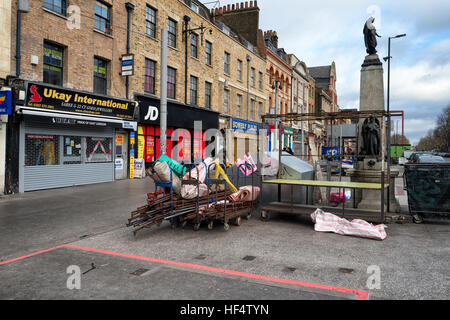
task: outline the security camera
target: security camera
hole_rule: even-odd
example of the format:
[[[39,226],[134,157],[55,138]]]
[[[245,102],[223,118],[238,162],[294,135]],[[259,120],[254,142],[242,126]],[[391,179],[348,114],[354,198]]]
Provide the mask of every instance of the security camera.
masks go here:
[[[209,34],[212,35],[213,31],[212,29],[209,29]]]

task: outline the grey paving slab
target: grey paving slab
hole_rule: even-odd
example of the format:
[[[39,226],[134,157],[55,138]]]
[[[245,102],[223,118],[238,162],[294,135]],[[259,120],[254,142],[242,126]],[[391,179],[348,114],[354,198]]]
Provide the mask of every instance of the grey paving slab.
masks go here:
[[[216,274],[196,272],[188,269],[176,268],[155,263],[124,258],[97,253],[87,252],[66,248],[60,248],[55,250],[0,266],[0,299],[24,299],[31,300],[64,299],[139,300],[244,300],[326,300],[347,299],[355,296],[351,295],[345,296],[322,290],[320,293],[300,287],[293,287],[289,288],[268,282],[255,281],[243,278],[221,276]],[[78,266],[81,271],[80,289],[69,289],[67,285],[68,280],[72,273],[67,273],[67,268],[73,265]],[[95,269],[90,268],[94,263]]]

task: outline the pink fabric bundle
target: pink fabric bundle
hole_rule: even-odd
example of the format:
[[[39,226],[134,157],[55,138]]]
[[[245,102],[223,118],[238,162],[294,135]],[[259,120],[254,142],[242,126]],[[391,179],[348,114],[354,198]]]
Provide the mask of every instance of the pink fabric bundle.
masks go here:
[[[355,236],[380,240],[384,240],[387,236],[385,229],[386,226],[381,224],[376,226],[360,219],[355,219],[350,221],[319,209],[317,209],[311,216],[312,220],[315,224],[314,231],[325,232],[333,232],[342,235],[346,235]]]
[[[230,196],[231,199],[235,202],[244,202],[253,201],[257,199],[260,193],[260,189],[259,187],[245,186],[246,187],[241,187],[238,192],[231,195]]]
[[[251,175],[252,173],[257,171],[257,167],[253,159],[250,154],[249,152],[248,154],[244,156],[244,160],[238,159],[235,164],[239,168],[242,173],[243,174],[247,176]]]

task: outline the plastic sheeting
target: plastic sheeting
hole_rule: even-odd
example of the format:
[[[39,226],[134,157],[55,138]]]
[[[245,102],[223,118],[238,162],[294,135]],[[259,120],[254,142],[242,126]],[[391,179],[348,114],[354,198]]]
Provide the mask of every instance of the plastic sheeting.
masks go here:
[[[350,221],[319,209],[317,209],[311,216],[312,220],[315,224],[314,231],[323,232],[331,232],[342,235],[354,236],[380,240],[384,240],[387,236],[385,229],[386,226],[382,224],[375,226],[372,224],[360,219],[355,219]]]

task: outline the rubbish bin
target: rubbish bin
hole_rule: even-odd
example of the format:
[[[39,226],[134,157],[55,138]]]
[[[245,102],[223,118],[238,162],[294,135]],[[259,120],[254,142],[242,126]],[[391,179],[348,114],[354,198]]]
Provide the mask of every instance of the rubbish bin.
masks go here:
[[[413,215],[418,215],[425,219],[429,218],[450,219],[450,163],[424,163],[422,164],[406,164],[404,175],[406,182],[406,186],[408,197],[409,212]]]

